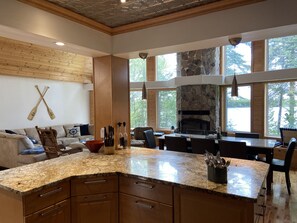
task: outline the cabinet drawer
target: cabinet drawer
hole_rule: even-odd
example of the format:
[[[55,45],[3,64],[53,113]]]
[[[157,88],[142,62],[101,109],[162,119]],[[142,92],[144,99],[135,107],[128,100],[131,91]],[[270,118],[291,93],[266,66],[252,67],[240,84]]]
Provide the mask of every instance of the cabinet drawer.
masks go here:
[[[70,214],[70,203],[69,199],[68,199],[61,202],[44,209],[41,210],[30,215],[25,218],[25,223],[48,222],[59,222],[68,223],[72,222],[69,220],[71,219]]]
[[[140,197],[145,198],[163,203],[171,205],[173,204],[173,190],[172,186],[163,184],[161,183],[153,182],[143,179],[132,178],[120,176],[120,192]]]
[[[151,200],[143,199],[133,196],[122,194],[120,194],[120,223],[161,223],[159,222],[166,223],[173,223],[173,211],[172,206],[167,205],[152,201]]]
[[[44,188],[41,190],[35,192],[24,197],[24,209],[25,215],[32,214],[32,213],[64,200],[70,197],[70,185],[69,181],[65,181],[55,185]]]
[[[88,195],[100,193],[118,192],[118,176],[102,176],[98,177],[77,178],[71,180],[71,195],[73,196],[84,195]]]
[[[103,194],[90,195],[80,196],[76,196],[71,198],[72,215],[72,223],[116,223],[118,222],[118,193],[107,193]]]

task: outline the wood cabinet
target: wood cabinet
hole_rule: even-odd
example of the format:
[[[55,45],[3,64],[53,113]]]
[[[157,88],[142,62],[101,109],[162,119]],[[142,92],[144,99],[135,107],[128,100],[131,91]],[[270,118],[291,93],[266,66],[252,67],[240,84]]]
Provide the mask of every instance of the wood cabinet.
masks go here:
[[[71,189],[72,223],[118,223],[118,178],[115,174],[115,176],[102,176],[98,177],[76,178],[71,181]]]
[[[58,222],[69,223],[71,222],[70,215],[70,199],[69,201],[70,193],[70,185],[69,181],[65,181],[42,189],[26,196],[25,195],[23,200],[24,204],[25,223],[47,223]]]
[[[135,178],[120,176],[120,196],[119,200],[120,223],[160,223],[158,222],[167,223],[173,223],[173,189],[171,185],[166,185],[158,182],[150,181],[146,179],[140,178]]]
[[[30,215],[25,217],[25,223],[54,223],[58,222],[69,223],[71,222],[70,213],[70,200],[68,199],[51,206],[36,212]]]
[[[254,202],[249,200],[239,199],[234,198],[201,191],[197,191],[178,187],[174,187],[174,222],[177,223],[184,223],[182,222],[193,223],[201,222],[216,223],[218,222],[223,223],[237,222],[244,223],[254,223]]]

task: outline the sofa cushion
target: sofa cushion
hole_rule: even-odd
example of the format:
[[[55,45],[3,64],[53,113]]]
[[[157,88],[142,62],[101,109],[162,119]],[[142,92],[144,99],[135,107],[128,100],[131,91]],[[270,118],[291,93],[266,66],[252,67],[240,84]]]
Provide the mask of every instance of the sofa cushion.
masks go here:
[[[29,136],[39,141],[40,141],[38,133],[36,129],[37,128],[26,128],[25,131],[27,135],[28,136]]]
[[[89,131],[90,135],[94,135],[94,125],[93,124],[89,124]]]
[[[94,140],[94,136],[92,135],[86,135],[78,137],[80,142],[81,141],[84,142],[82,141]]]
[[[34,148],[34,145],[30,139],[26,136],[14,134],[9,134],[5,137],[7,138],[14,139],[19,139],[23,145],[23,148],[27,149],[31,149]],[[19,152],[21,152],[20,150]]]
[[[66,133],[67,131],[67,137],[77,137],[81,136],[80,131],[80,127],[73,127],[71,128],[67,128]]]
[[[79,138],[73,137],[63,137],[58,139],[58,144],[63,144],[61,145],[67,146],[72,143],[77,142],[79,142]]]
[[[57,138],[64,137],[66,136],[66,133],[64,128],[63,125],[55,125],[57,126],[52,126],[51,128],[56,130],[57,132]]]
[[[23,165],[32,163],[45,160],[47,159],[47,156],[45,152],[44,153],[36,154],[21,155],[21,154],[17,156],[17,161],[19,165]]]
[[[26,135],[26,133],[24,129],[13,129],[12,131],[20,135]]]

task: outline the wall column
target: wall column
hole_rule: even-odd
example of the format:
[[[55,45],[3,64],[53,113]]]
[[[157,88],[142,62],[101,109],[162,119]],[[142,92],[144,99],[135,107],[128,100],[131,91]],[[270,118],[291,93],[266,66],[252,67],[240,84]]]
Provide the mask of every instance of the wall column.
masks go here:
[[[265,84],[263,83],[254,83],[252,86],[252,90],[251,115],[251,132],[255,132],[260,133],[260,137],[263,138],[265,133]],[[265,69],[265,41],[263,40],[259,40],[261,41],[256,41],[252,42],[252,72],[257,72],[266,70]]]
[[[93,58],[94,70],[94,106],[95,116],[94,114],[95,122],[95,138],[98,139],[100,138],[100,129],[105,126],[112,125],[115,129],[115,145],[117,145],[117,131],[116,124],[119,122],[127,122],[128,144],[129,146],[130,142],[129,143],[130,136],[130,120],[129,113],[130,115],[129,84],[129,64],[127,59],[111,56],[103,56],[105,57]]]
[[[148,95],[147,102],[147,118],[148,126],[152,127],[153,129],[157,129],[157,122],[156,124],[157,116],[156,118],[157,107],[156,105],[157,101],[156,97],[157,91],[152,89],[148,89],[147,92],[148,92],[147,97]],[[147,81],[156,81],[156,57],[148,57],[146,61],[147,62],[146,67],[147,65]]]

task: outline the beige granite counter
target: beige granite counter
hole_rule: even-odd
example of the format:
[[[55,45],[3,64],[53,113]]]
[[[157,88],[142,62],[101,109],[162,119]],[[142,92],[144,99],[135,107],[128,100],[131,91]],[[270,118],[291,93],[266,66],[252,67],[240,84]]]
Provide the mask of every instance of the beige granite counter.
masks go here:
[[[0,188],[22,195],[25,195],[45,186],[68,178],[77,176],[102,174],[119,173],[149,178],[179,185],[221,194],[250,200],[256,200],[258,196],[261,186],[268,172],[268,165],[264,163],[254,161],[231,159],[231,164],[228,169],[228,182],[226,185],[213,183],[207,180],[207,168],[202,155],[138,148],[129,149],[116,151],[115,155],[107,155],[85,152],[70,155],[7,170],[0,172]]]

